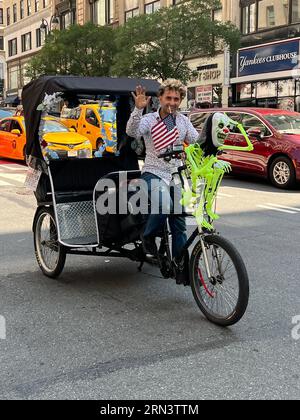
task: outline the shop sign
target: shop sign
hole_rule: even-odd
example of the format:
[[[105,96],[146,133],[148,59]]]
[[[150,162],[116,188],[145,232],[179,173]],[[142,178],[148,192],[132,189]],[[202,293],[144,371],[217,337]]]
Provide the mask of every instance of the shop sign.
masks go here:
[[[196,101],[201,103],[206,102],[212,102],[212,85],[209,85],[205,86],[200,86],[196,88]]]
[[[275,72],[285,71],[294,69],[298,65],[299,53],[299,39],[296,40],[286,41],[278,43],[270,44],[247,49],[240,50],[238,53],[238,75],[239,77]]]

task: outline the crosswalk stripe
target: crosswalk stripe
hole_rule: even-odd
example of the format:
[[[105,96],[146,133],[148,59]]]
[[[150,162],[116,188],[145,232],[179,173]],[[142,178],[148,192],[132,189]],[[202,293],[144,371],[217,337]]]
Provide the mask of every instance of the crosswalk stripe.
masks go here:
[[[0,180],[0,187],[3,186],[11,186],[13,185],[5,181]]]
[[[219,192],[218,193],[217,195],[221,197],[225,197],[232,198],[235,196],[227,194]]]
[[[278,208],[265,205],[257,205],[257,207],[270,210],[281,212],[292,214],[297,214],[297,212],[283,209]]]
[[[278,204],[270,203],[266,203],[267,205],[276,207],[289,210],[296,211],[296,212],[300,212],[300,208],[291,207]]]
[[[21,170],[23,170],[21,169],[26,170],[26,167],[25,167],[21,165],[16,164],[12,164],[8,165],[0,165],[0,171],[8,171],[6,170],[10,171]]]

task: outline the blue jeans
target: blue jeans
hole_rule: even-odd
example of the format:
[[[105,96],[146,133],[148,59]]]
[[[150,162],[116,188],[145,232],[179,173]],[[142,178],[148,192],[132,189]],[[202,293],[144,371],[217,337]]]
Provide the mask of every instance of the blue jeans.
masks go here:
[[[147,184],[148,190],[147,192],[148,196],[151,200],[151,212],[148,217],[145,228],[144,237],[151,236],[155,237],[164,227],[167,217],[169,220],[169,224],[172,235],[172,250],[173,258],[179,257],[181,255],[183,248],[187,241],[185,216],[184,217],[179,214],[171,214],[174,210],[174,202],[175,194],[170,193],[170,187],[158,177],[152,173],[146,172],[141,177]]]

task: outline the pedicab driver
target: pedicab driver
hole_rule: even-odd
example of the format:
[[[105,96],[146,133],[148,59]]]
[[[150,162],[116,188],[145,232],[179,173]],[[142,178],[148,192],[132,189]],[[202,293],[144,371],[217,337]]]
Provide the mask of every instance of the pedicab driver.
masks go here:
[[[159,214],[150,214],[147,221],[143,237],[143,243],[144,249],[147,254],[156,255],[157,251],[155,238],[169,215],[163,214],[163,201],[167,196],[170,201],[170,209],[174,204],[169,193],[169,187],[171,183],[174,170],[174,165],[158,157],[172,146],[187,143],[193,143],[198,139],[199,135],[187,117],[179,113],[179,107],[186,94],[186,90],[184,86],[180,81],[173,79],[169,79],[162,83],[159,90],[158,95],[160,106],[157,112],[150,113],[143,116],[143,110],[147,107],[150,102],[151,97],[147,97],[145,89],[139,85],[136,89],[136,93],[132,93],[135,103],[135,107],[128,121],[126,131],[127,135],[136,138],[143,137],[145,142],[146,152],[145,164],[142,171],[142,177],[147,183],[149,196],[153,207],[151,189],[151,185],[159,185],[159,194],[153,194],[159,201],[156,206],[159,210]],[[172,252],[178,267],[181,267],[182,275],[177,279],[177,283],[184,282],[185,268],[188,256],[182,256],[182,249],[187,240],[185,218],[179,214],[174,214],[169,216],[169,222],[172,235]],[[153,183],[154,180],[159,180],[160,182]]]

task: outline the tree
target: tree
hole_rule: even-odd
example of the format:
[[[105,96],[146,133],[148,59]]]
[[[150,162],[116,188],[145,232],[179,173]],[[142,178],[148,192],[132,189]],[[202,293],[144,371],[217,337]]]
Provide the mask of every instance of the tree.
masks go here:
[[[186,82],[192,77],[193,73],[186,63],[187,59],[192,56],[213,56],[227,44],[233,51],[239,47],[240,31],[230,22],[220,22],[212,20],[212,10],[218,9],[221,5],[219,0],[190,0],[173,7],[163,8],[155,13],[140,15],[129,20],[124,26],[117,29],[116,37],[117,51],[114,62],[113,71],[117,76],[152,77],[158,79],[163,79],[174,77]]]
[[[26,76],[32,79],[44,74],[52,75],[59,74],[67,75],[68,74],[86,76],[109,76],[115,52],[115,31],[110,27],[102,27],[89,23],[83,25],[72,25],[66,30],[58,31],[54,31],[47,36],[45,44],[38,54],[31,59],[27,66]]]

